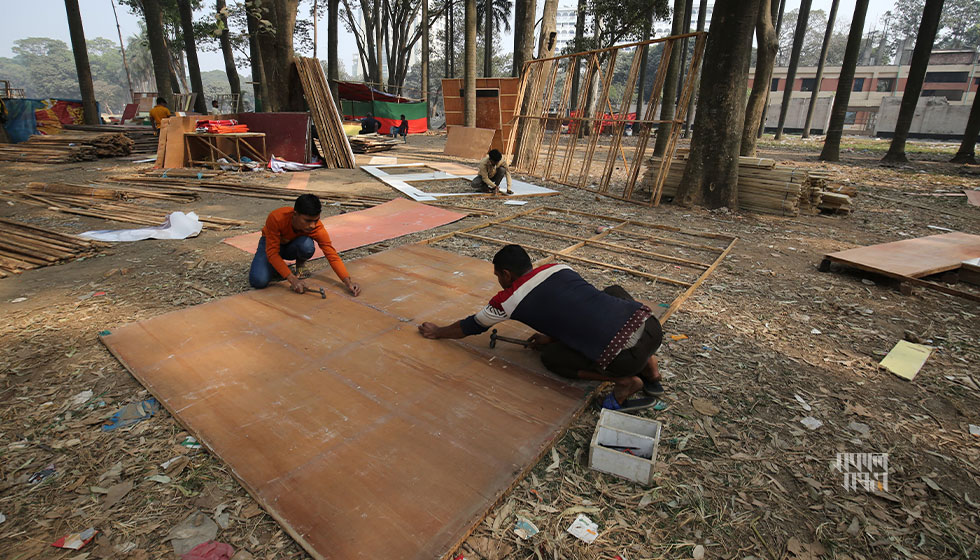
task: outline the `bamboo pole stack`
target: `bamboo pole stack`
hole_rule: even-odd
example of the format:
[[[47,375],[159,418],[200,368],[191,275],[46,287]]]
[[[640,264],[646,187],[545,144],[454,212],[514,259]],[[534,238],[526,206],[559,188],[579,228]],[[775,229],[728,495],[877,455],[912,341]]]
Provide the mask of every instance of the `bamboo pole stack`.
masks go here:
[[[40,182],[30,182],[26,191],[41,195],[48,193],[113,200],[140,198],[146,198],[176,202],[189,202],[198,199],[197,193],[178,190],[168,190],[155,191],[129,188],[129,189],[104,186],[82,185],[69,183],[51,182],[46,183]]]
[[[311,112],[321,146],[321,153],[328,168],[355,168],[354,155],[344,129],[340,114],[336,106],[319,60],[315,58],[296,57],[295,62],[300,78],[306,100]]]
[[[54,164],[96,160],[98,156],[94,147],[81,145],[77,146],[47,146],[25,143],[20,144],[0,145],[0,161],[42,163]]]
[[[132,151],[134,142],[124,134],[116,132],[97,132],[71,131],[58,134],[44,135],[33,135],[26,141],[27,145],[43,146],[49,148],[61,149],[66,147],[81,146],[89,146],[93,148],[97,157],[116,157],[129,155]]]
[[[23,271],[58,263],[80,257],[94,255],[104,244],[46,230],[7,219],[0,219],[0,278],[6,277],[10,274],[19,274]]]
[[[139,125],[63,125],[66,130],[78,131],[97,132],[103,133],[108,132],[114,132],[123,134],[134,142],[132,153],[156,153],[158,146],[158,138],[151,126]]]

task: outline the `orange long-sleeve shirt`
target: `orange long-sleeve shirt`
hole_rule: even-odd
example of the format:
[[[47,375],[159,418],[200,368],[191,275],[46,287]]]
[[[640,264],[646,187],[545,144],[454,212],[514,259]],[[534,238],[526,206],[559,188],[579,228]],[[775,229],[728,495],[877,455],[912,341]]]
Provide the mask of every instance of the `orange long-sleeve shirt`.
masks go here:
[[[290,274],[290,270],[280,255],[281,246],[288,243],[301,235],[308,235],[319,245],[333,270],[342,281],[350,276],[340,256],[334,248],[327,232],[319,220],[311,234],[295,231],[292,226],[292,220],[295,210],[291,207],[284,207],[275,210],[270,213],[262,230],[263,235],[266,240],[266,254],[269,261],[279,274],[286,277]]]
[[[169,118],[171,114],[169,110],[166,106],[160,105],[156,105],[149,111],[149,115],[154,122],[154,127],[160,130],[163,119]]]

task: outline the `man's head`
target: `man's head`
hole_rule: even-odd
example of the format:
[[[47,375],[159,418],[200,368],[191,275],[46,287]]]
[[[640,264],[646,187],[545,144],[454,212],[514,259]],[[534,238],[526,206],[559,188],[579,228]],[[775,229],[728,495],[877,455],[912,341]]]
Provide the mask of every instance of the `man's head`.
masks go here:
[[[219,104],[217,100],[213,100],[212,103],[212,107],[217,108],[219,107]]]
[[[503,289],[509,289],[514,281],[532,270],[532,263],[530,258],[526,251],[519,245],[513,244],[505,246],[497,252],[493,259],[494,273],[498,280],[498,282]]]
[[[167,100],[163,97],[158,97],[156,100],[157,105],[167,105]]]
[[[368,112],[366,115],[367,118],[373,118],[373,114],[372,112]]]
[[[499,150],[495,149],[491,149],[488,153],[490,160],[495,164],[500,162],[502,158],[502,154]]]
[[[292,219],[292,226],[295,231],[305,233],[311,233],[319,221],[322,207],[320,201],[315,195],[309,194],[305,194],[298,197],[294,204],[294,213]]]
[[[400,114],[400,119],[404,121],[405,119],[406,121],[406,117],[403,113],[401,116]]]

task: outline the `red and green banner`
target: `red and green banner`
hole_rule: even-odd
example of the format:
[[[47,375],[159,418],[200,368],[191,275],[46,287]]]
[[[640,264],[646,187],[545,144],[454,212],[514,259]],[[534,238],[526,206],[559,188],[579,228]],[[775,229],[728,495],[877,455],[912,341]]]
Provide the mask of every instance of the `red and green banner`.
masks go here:
[[[365,117],[369,112],[373,114],[375,118],[381,122],[380,134],[390,134],[391,127],[396,127],[400,124],[402,114],[408,121],[410,134],[423,133],[427,131],[425,116],[427,104],[424,102],[402,103],[375,101],[355,101],[341,99],[341,109],[346,120],[359,120]]]

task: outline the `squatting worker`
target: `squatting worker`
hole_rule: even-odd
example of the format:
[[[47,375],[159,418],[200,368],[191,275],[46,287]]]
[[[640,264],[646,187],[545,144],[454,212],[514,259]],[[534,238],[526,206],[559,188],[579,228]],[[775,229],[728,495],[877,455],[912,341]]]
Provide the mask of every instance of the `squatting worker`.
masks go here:
[[[167,100],[163,97],[158,97],[156,101],[156,106],[150,109],[149,115],[153,121],[155,134],[159,134],[163,119],[170,118],[171,113],[167,106]]]
[[[648,307],[633,300],[620,286],[612,286],[600,291],[565,264],[549,264],[534,268],[526,251],[520,245],[506,245],[493,257],[494,273],[503,289],[478,313],[446,326],[425,322],[417,327],[425,338],[459,338],[484,332],[493,325],[507,319],[518,320],[539,332],[529,338],[532,348],[540,350],[542,363],[551,371],[567,378],[614,382],[614,391],[604,398],[602,407],[616,410],[634,410],[651,406],[656,402],[652,397],[663,393],[657,359],[654,354],[662,342],[661,325]],[[629,398],[642,390],[648,397]]]
[[[502,155],[499,150],[493,149],[478,163],[478,175],[472,180],[471,185],[474,189],[488,191],[498,195],[501,181],[506,177],[507,187],[506,194],[513,194],[512,187],[512,182],[509,168],[502,160]]]
[[[304,194],[297,198],[292,208],[285,207],[274,210],[268,215],[249,273],[249,283],[254,288],[263,289],[272,281],[287,280],[294,292],[303,293],[310,288],[305,284],[303,266],[315,253],[315,244],[319,246],[336,274],[354,296],[360,295],[360,287],[349,275],[341,258],[335,249],[320,219],[321,203],[317,197],[311,194]],[[295,273],[283,260],[295,260]]]
[[[361,129],[357,134],[368,134],[377,133],[381,126],[381,124],[370,112],[360,121],[361,125]]]

